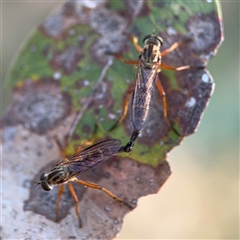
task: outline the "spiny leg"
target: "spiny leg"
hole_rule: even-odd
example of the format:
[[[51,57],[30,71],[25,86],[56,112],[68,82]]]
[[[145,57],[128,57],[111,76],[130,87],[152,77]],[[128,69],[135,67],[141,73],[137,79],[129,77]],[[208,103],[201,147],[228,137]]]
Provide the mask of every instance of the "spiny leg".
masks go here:
[[[127,95],[124,102],[122,112],[122,114],[118,121],[110,128],[109,132],[113,131],[119,124],[121,124],[126,117],[128,110],[129,106],[129,102],[130,98],[131,95],[134,90],[135,85],[133,84],[132,83],[128,90]]]
[[[181,45],[184,44],[186,44],[192,41],[193,39],[186,36],[184,39],[174,43],[168,48],[161,52],[161,57],[165,56],[176,49]],[[204,66],[193,66],[187,65],[178,67],[174,67],[167,65],[161,63],[159,67],[159,69],[165,69],[169,70],[180,71],[190,69],[203,69],[206,67]]]
[[[136,65],[138,64],[138,60],[129,60],[123,59],[125,58],[121,55],[123,54],[117,53],[107,52],[107,54],[111,55],[117,58],[118,59],[122,62],[126,64]],[[124,33],[127,38],[129,38],[132,42],[135,48],[139,53],[143,51],[143,49],[138,43],[138,41],[137,37],[134,36],[130,34]]]
[[[77,215],[79,222],[79,228],[82,228],[82,221],[80,216],[79,209],[78,199],[75,191],[71,183],[69,182],[68,181],[68,186],[71,194],[74,200],[76,205],[75,206],[76,215]]]
[[[157,78],[155,82],[159,93],[160,93],[161,96],[163,101],[164,115],[164,116],[167,120],[168,116],[168,112],[166,100],[166,95],[161,83],[159,79]]]
[[[64,189],[64,185],[62,185],[64,184],[60,185],[58,194],[57,198],[56,207],[56,222],[59,222],[59,216],[60,202],[61,197]]]
[[[168,109],[167,105],[165,92],[163,88],[159,79],[157,79],[156,82],[156,84],[158,91],[160,94],[163,100],[164,116],[168,125],[178,136],[182,137],[182,136],[171,124],[169,120],[168,113]],[[181,71],[189,69],[204,69],[204,66],[192,66],[188,65],[179,67],[174,67],[163,64],[160,64],[159,70],[160,68],[164,69],[176,71]]]
[[[139,64],[138,63],[138,60],[129,60],[123,59],[125,58],[121,55],[123,54],[117,53],[107,52],[108,55],[111,55],[115,57],[121,61],[122,62],[126,64],[135,65]]]
[[[166,99],[166,95],[161,83],[159,79],[156,79],[156,85],[159,93],[162,98],[163,103],[164,117],[169,127],[179,136],[181,136],[181,134],[175,129],[174,128],[170,123],[168,115],[168,109]]]
[[[161,55],[162,57],[173,51],[177,48],[180,46],[178,45],[180,45],[184,42],[178,41],[180,42],[176,42],[170,46],[170,47],[166,49],[162,52],[161,51]]]
[[[88,187],[100,190],[104,192],[108,195],[115,200],[124,204],[130,208],[132,209],[135,207],[133,207],[129,204],[123,200],[119,198],[111,192],[108,190],[96,184],[90,182],[82,181],[84,180],[75,179],[74,181],[78,182],[78,183]]]
[[[143,51],[143,49],[138,43],[138,38],[136,36],[129,34],[125,33],[125,34],[132,42],[134,46],[139,53]]]
[[[160,68],[170,70],[177,71],[181,71],[191,69],[202,69],[205,67],[203,66],[193,66],[187,65],[178,67],[174,67],[163,64],[162,65],[161,63]]]
[[[173,51],[181,45],[184,44],[186,44],[192,41],[194,39],[187,37],[189,36],[185,36],[185,38],[172,44],[169,48],[165,49],[162,53],[161,51],[161,55],[162,57],[168,54]]]

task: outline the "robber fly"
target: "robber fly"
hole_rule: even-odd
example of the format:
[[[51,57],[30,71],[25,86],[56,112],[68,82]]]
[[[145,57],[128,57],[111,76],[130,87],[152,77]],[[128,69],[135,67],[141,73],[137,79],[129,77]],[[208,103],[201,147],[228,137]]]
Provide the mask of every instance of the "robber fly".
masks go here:
[[[123,62],[129,64],[133,64],[137,65],[136,76],[135,84],[129,89],[128,94],[123,107],[123,114],[119,120],[110,130],[114,129],[118,124],[122,122],[125,117],[126,116],[131,93],[133,93],[131,105],[131,121],[134,129],[132,133],[131,137],[129,141],[126,145],[122,147],[122,150],[126,152],[130,152],[134,144],[134,142],[143,128],[147,120],[149,113],[150,106],[153,98],[153,93],[156,85],[157,89],[162,97],[163,100],[164,116],[167,121],[168,125],[171,125],[168,121],[167,110],[167,106],[165,94],[164,90],[158,78],[158,74],[161,70],[161,68],[171,70],[179,71],[188,69],[193,67],[188,65],[179,67],[172,67],[161,63],[162,57],[166,55],[176,49],[180,44],[188,42],[192,40],[191,38],[187,37],[182,41],[176,42],[170,47],[162,52],[161,53],[161,48],[163,44],[162,38],[156,35],[148,35],[143,39],[144,45],[143,49],[139,46],[137,38],[130,36],[132,40],[135,47],[139,53],[139,57],[137,61],[131,60],[125,60],[120,54],[108,53],[113,55]]]
[[[110,139],[108,140],[104,140],[82,150],[80,150],[68,157],[64,158],[63,162],[59,163],[51,169],[49,173],[45,173],[41,174],[40,178],[40,182],[36,184],[40,184],[45,191],[49,191],[53,189],[54,186],[60,185],[56,206],[56,210],[57,220],[58,222],[58,217],[60,205],[60,199],[64,189],[64,184],[67,183],[71,194],[76,204],[76,213],[78,217],[79,221],[79,227],[82,227],[82,223],[79,212],[78,199],[74,189],[71,183],[73,181],[88,187],[98,189],[104,192],[114,199],[126,205],[131,208],[133,207],[127,203],[119,198],[108,190],[96,184],[77,179],[77,176],[89,170],[95,166],[99,163],[109,158],[119,152],[121,148],[121,141],[114,139]]]

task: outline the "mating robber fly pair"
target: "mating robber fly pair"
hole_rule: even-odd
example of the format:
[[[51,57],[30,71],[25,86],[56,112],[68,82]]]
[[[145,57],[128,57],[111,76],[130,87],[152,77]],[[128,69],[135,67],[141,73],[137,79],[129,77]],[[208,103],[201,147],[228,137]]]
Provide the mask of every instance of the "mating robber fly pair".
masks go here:
[[[121,145],[121,141],[116,139],[110,139],[101,141],[91,146],[79,151],[68,157],[64,158],[62,162],[53,167],[49,173],[43,173],[40,177],[40,184],[44,190],[49,191],[55,186],[60,185],[56,206],[56,210],[57,222],[60,206],[60,201],[64,188],[64,184],[68,185],[71,194],[76,204],[76,214],[79,220],[79,226],[82,227],[82,222],[80,217],[77,196],[71,182],[76,182],[85,186],[101,190],[114,199],[130,208],[134,208],[129,203],[119,198],[108,190],[96,184],[77,179],[77,176],[87,171],[95,166],[99,163],[107,159],[120,152],[131,152],[135,141],[146,123],[149,113],[149,109],[152,101],[154,89],[156,87],[162,97],[164,113],[164,116],[169,126],[170,124],[168,118],[168,109],[164,90],[158,78],[158,74],[162,68],[165,69],[179,71],[188,69],[193,67],[188,66],[174,67],[162,64],[161,61],[162,57],[173,51],[181,44],[189,42],[190,38],[185,38],[181,41],[175,43],[167,49],[161,52],[161,47],[163,43],[162,38],[156,35],[147,35],[143,40],[144,46],[142,49],[138,44],[137,37],[129,36],[139,54],[138,60],[125,60],[119,53],[107,53],[114,56],[124,63],[137,65],[136,76],[135,82],[128,93],[123,106],[123,113],[121,117],[115,125],[110,129],[112,130],[123,121],[126,116],[128,110],[130,95],[133,94],[131,105],[131,122],[133,127],[133,131],[129,142],[124,146]]]

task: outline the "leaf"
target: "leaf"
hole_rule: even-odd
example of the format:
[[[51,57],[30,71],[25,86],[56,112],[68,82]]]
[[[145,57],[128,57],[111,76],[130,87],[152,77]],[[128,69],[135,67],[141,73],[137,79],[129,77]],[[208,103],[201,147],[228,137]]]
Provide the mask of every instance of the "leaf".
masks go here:
[[[70,131],[71,139],[66,151],[72,154],[78,145],[92,139],[96,141],[107,138],[118,138],[124,143],[128,141],[132,131],[129,114],[123,123],[112,132],[107,132],[120,116],[121,109],[130,83],[134,81],[134,68],[125,64],[104,53],[108,51],[124,53],[125,58],[137,59],[137,53],[123,32],[130,32],[141,39],[154,31],[163,37],[165,49],[173,43],[182,38],[190,31],[193,35],[194,41],[181,47],[163,58],[163,63],[175,66],[180,66],[188,64],[197,66],[202,65],[215,53],[222,40],[222,32],[216,3],[198,2],[186,4],[180,1],[163,2],[159,1],[139,2],[124,1],[96,2],[70,2],[59,6],[32,35],[25,45],[7,78],[8,82],[14,91],[14,98],[2,120],[3,152],[4,159],[2,176],[3,184],[3,203],[4,213],[3,234],[4,238],[52,238],[111,239],[120,231],[124,215],[129,212],[128,208],[106,196],[103,192],[74,185],[79,200],[80,212],[83,222],[83,229],[79,229],[74,207],[74,201],[66,187],[61,200],[60,223],[55,223],[56,211],[57,188],[49,192],[34,187],[34,182],[39,180],[40,173],[47,172],[57,163],[62,161],[55,141],[56,137],[62,144],[65,135]],[[84,180],[94,182],[112,191],[118,196],[135,205],[139,197],[157,192],[171,173],[165,155],[186,136],[194,132],[212,92],[212,79],[207,70],[190,70],[178,72],[162,71],[159,77],[166,93],[170,122],[182,133],[181,138],[168,126],[163,116],[162,100],[156,91],[154,104],[151,108],[150,119],[136,143],[132,153],[115,156],[79,177]],[[17,223],[13,229],[12,222]]]

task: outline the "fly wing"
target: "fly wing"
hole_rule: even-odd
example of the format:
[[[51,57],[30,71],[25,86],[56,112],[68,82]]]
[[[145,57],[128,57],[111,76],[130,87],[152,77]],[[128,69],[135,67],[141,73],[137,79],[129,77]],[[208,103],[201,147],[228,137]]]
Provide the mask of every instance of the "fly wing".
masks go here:
[[[136,77],[135,88],[133,94],[131,109],[131,119],[134,130],[141,131],[147,119],[149,110],[151,104],[154,88],[154,82],[157,76],[157,72],[156,69],[146,68],[142,66],[139,66],[136,73]]]
[[[95,166],[97,164],[105,160],[114,155],[118,152],[121,147],[121,141],[116,139],[108,139],[95,144],[78,152],[77,152],[70,156],[66,158],[66,161],[58,165],[60,165],[66,167],[69,174],[68,180],[69,179],[79,174],[81,174]]]

